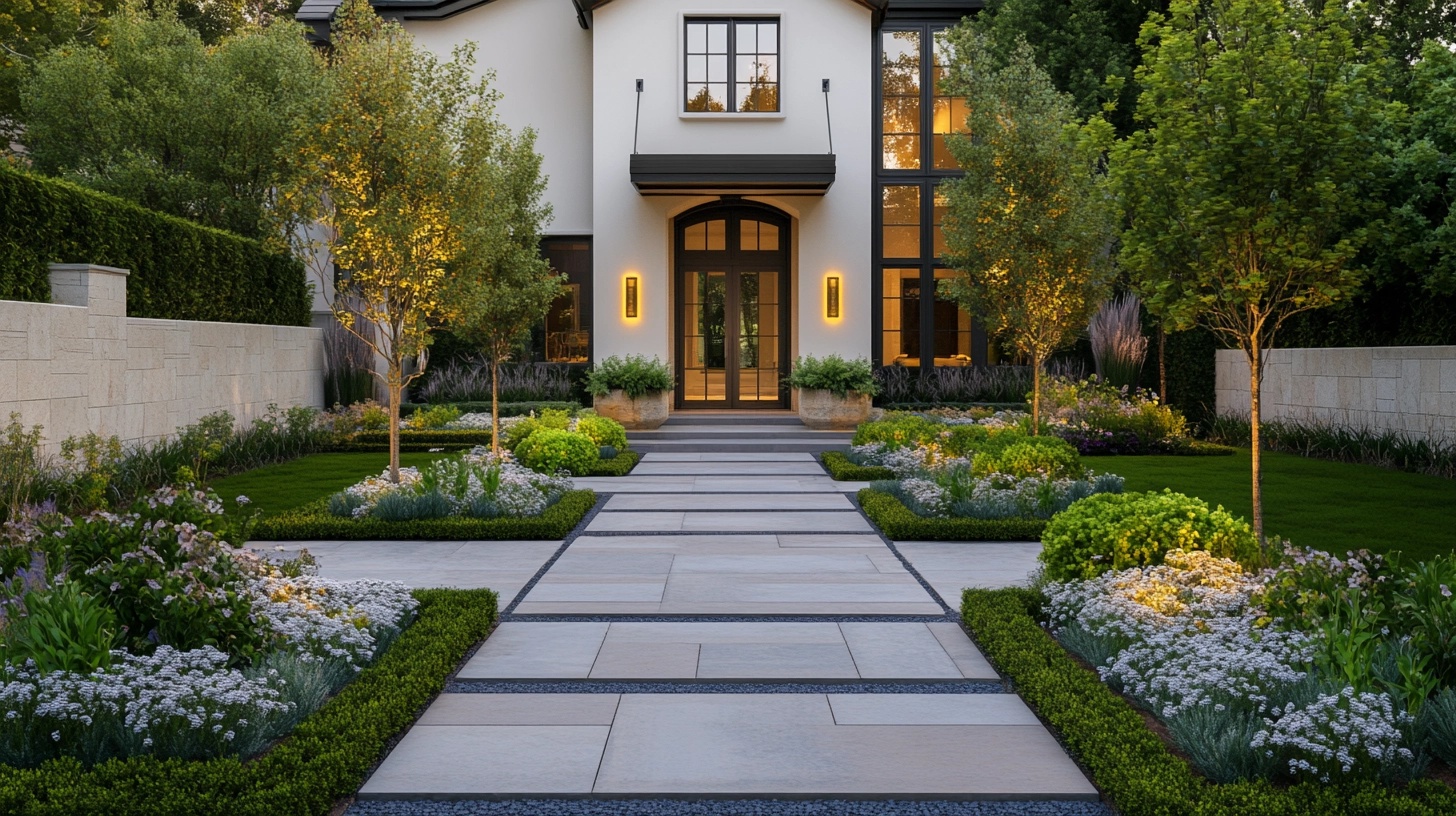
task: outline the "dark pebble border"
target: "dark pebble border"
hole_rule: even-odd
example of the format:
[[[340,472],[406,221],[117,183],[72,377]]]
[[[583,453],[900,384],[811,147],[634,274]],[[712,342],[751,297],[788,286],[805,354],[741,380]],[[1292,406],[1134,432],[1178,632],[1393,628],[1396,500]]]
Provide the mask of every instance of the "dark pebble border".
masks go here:
[[[475,800],[441,801],[359,801],[349,807],[345,816],[1113,816],[1114,812],[1102,803],[1073,801],[939,801],[896,800],[868,801],[846,800],[715,800],[635,799],[627,800],[571,799],[528,799],[501,801]]]

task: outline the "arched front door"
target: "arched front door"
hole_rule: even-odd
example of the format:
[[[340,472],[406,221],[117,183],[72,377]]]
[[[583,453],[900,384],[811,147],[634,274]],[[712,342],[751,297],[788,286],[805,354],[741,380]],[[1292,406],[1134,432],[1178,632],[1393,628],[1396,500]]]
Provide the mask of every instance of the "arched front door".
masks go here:
[[[787,408],[787,392],[780,381],[788,369],[789,329],[789,219],[777,210],[747,202],[726,202],[701,206],[677,218],[675,228],[677,343],[676,353],[678,386],[675,406],[679,408]]]

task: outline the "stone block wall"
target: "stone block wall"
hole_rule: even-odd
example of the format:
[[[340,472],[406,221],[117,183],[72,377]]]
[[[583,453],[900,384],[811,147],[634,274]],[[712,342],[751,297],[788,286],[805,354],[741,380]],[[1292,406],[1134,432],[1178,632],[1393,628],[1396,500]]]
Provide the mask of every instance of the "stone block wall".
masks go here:
[[[1265,419],[1281,418],[1330,423],[1352,427],[1397,430],[1416,437],[1456,439],[1456,346],[1305,349],[1277,349],[1269,352],[1262,391],[1261,414]],[[1249,368],[1241,350],[1220,350],[1216,352],[1216,397],[1218,414],[1249,415]]]
[[[47,452],[54,453],[63,439],[92,432],[120,437],[125,444],[160,439],[212,412],[227,410],[243,425],[264,413],[269,405],[322,407],[324,361],[321,330],[315,328],[135,318],[125,317],[127,271],[92,265],[51,265],[52,304],[0,301],[0,425],[17,411],[26,426],[43,425]]]

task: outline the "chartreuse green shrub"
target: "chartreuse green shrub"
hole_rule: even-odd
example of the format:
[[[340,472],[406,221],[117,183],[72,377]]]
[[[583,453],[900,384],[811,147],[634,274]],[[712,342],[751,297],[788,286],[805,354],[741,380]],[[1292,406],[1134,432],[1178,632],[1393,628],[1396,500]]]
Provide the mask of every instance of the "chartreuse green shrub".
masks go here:
[[[967,590],[962,594],[962,620],[981,651],[1056,734],[1112,807],[1123,816],[1443,816],[1456,812],[1456,790],[1437,781],[1419,780],[1397,789],[1366,781],[1337,784],[1302,783],[1280,788],[1260,780],[1213,785],[1199,777],[1156,736],[1132,705],[1101,682],[1094,672],[1077,663],[1035,620],[1042,602],[1039,594],[1026,589]]]
[[[801,357],[795,360],[790,374],[785,380],[785,384],[795,389],[827,390],[842,398],[851,393],[873,396],[879,392],[879,387],[874,378],[871,363],[866,359],[847,360],[835,353],[822,358],[811,356]]]
[[[625,428],[618,422],[610,418],[596,415],[589,415],[578,418],[576,432],[584,435],[591,439],[598,447],[613,447],[619,451],[628,448],[628,441]]]
[[[906,414],[888,414],[882,419],[859,424],[851,444],[856,446],[880,444],[892,449],[906,448],[930,443],[936,439],[945,426],[941,423],[921,415],[905,413]]]
[[[431,406],[417,409],[410,417],[410,427],[414,429],[423,430],[441,429],[460,418],[462,412],[456,407],[448,404]]]
[[[1062,581],[1093,578],[1106,571],[1161,564],[1166,553],[1173,549],[1200,550],[1250,566],[1260,562],[1259,545],[1248,523],[1219,507],[1211,510],[1205,501],[1165,489],[1162,493],[1098,494],[1082,500],[1052,518],[1043,534],[1040,558],[1049,580]]]
[[[998,435],[998,443],[987,450],[975,453],[972,462],[972,475],[982,478],[994,475],[1001,475],[1022,478],[1037,476],[1053,479],[1065,479],[1082,478],[1083,471],[1077,449],[1057,437]]]
[[[496,592],[481,590],[417,590],[418,617],[383,655],[266,753],[246,763],[230,757],[201,761],[163,760],[142,756],[107,762],[87,771],[74,759],[53,760],[31,770],[0,766],[0,812],[17,816],[72,816],[76,814],[111,814],[115,816],[318,816],[330,813],[338,801],[354,793],[397,735],[415,721],[423,707],[438,693],[468,651],[488,635],[498,616]]]
[[[304,326],[310,322],[309,289],[302,263],[287,254],[268,253],[259,242],[146,209],[120,199],[58,180],[28,176],[0,164],[0,271],[0,299],[47,302],[50,297],[48,264],[85,262],[128,269],[126,314],[132,317]]]
[[[517,447],[515,453],[523,465],[541,473],[555,473],[564,470],[578,476],[588,475],[599,458],[599,449],[590,438],[583,434],[564,430],[542,429],[534,432]]]

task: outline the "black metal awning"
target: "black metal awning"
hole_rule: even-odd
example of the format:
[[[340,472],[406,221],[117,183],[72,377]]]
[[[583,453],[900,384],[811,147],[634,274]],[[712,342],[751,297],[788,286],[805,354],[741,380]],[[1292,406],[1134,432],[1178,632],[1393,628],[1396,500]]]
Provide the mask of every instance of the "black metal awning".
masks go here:
[[[631,154],[630,179],[641,195],[773,195],[822,196],[827,192],[835,178],[835,156],[831,154]]]

